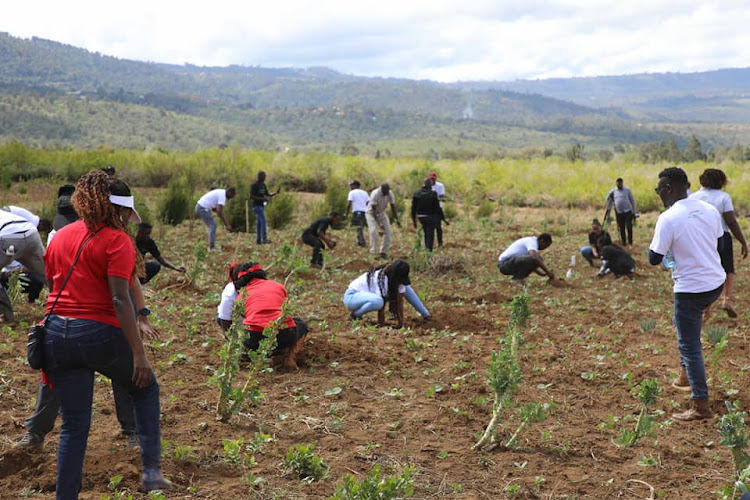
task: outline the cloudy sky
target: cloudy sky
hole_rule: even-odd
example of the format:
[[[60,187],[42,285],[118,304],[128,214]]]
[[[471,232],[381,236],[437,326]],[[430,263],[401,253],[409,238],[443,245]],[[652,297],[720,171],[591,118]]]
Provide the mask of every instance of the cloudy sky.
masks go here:
[[[750,66],[750,8],[745,0],[631,0],[625,1],[567,0],[284,0],[265,1],[215,0],[211,1],[133,0],[118,3],[87,0],[5,0],[0,11],[0,30],[22,38],[37,36],[123,58],[166,63],[223,66],[231,64],[271,67],[298,67],[325,66],[347,74],[453,81],[466,80],[504,80],[662,72],[694,72],[721,68]]]

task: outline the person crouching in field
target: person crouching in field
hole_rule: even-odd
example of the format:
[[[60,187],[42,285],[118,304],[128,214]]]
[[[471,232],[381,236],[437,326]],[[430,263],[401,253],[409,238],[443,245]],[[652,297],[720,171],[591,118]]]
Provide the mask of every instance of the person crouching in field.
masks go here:
[[[603,229],[601,224],[598,219],[593,219],[591,232],[589,233],[588,238],[589,244],[581,248],[580,253],[593,268],[594,264],[594,259],[600,259],[599,249],[597,248],[598,240],[602,237],[606,237],[605,245],[610,245],[612,242],[609,233]]]
[[[243,342],[246,349],[253,351],[257,350],[263,337],[264,330],[281,317],[283,306],[288,297],[285,287],[280,283],[268,279],[265,271],[255,261],[234,266],[230,269],[237,300],[241,300],[244,306],[243,327],[247,335]],[[307,323],[299,317],[286,316],[280,323],[277,338],[277,346],[273,354],[275,362],[280,357],[285,369],[298,370],[296,360],[304,344],[308,331]],[[224,304],[225,295],[230,301],[233,293],[222,293],[222,303],[224,307],[220,305],[218,321],[225,331],[231,326],[231,305]]]
[[[607,245],[607,239],[602,236],[597,243],[598,253],[601,257],[602,264],[597,276],[601,277],[612,272],[615,280],[623,276],[627,276],[632,279],[632,276],[635,272],[635,262],[631,255],[624,249],[618,246],[611,244],[611,240]]]
[[[337,243],[325,235],[328,228],[337,224],[340,218],[340,214],[336,211],[331,211],[328,216],[322,217],[314,221],[302,234],[301,238],[303,242],[313,248],[310,267],[321,269],[323,266],[323,251],[327,243],[329,249],[333,249]]]
[[[687,192],[689,185],[686,173],[681,168],[671,167],[660,172],[656,192],[667,209],[659,216],[654,229],[654,235],[649,248],[649,264],[659,266],[667,252],[671,252],[675,263],[672,273],[674,284],[674,319],[681,362],[681,374],[675,385],[684,385],[687,381],[692,392],[693,407],[682,413],[672,415],[673,420],[686,421],[709,419],[713,417],[708,398],[708,391],[701,340],[702,319],[703,311],[721,296],[726,275],[721,263],[719,252],[722,246],[724,233],[719,212],[711,205],[702,201],[688,198]]]
[[[371,269],[350,283],[344,295],[343,302],[349,311],[351,320],[358,320],[366,313],[378,310],[378,326],[385,326],[385,303],[389,305],[390,311],[396,315],[398,329],[404,326],[404,297],[425,320],[431,317],[429,312],[423,304],[411,286],[409,275],[410,267],[408,263],[400,259]]]
[[[521,238],[515,241],[499,255],[497,265],[500,272],[504,275],[509,275],[513,276],[511,281],[516,284],[524,284],[527,277],[533,272],[554,279],[554,274],[545,264],[539,252],[549,247],[552,243],[552,238],[550,234],[543,233],[536,237],[532,236]]]

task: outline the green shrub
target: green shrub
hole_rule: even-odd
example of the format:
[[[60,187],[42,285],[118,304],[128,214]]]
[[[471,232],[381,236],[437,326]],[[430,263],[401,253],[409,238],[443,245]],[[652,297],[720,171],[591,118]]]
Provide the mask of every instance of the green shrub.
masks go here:
[[[319,455],[314,454],[315,444],[306,445],[298,444],[293,447],[289,448],[285,456],[284,463],[284,467],[292,470],[302,479],[320,480],[327,476],[329,470],[328,466]]]
[[[388,500],[411,497],[413,493],[413,476],[415,469],[411,467],[405,467],[401,475],[382,478],[380,465],[376,465],[363,480],[358,482],[354,476],[346,475],[330,500]]]
[[[179,224],[189,217],[194,206],[195,201],[192,197],[192,191],[190,185],[185,177],[181,177],[173,180],[169,183],[167,191],[159,203],[159,218],[164,222],[175,226]]]
[[[479,205],[475,211],[474,215],[476,219],[489,218],[493,214],[495,209],[495,204],[491,201],[485,198]]]
[[[250,198],[250,182],[240,181],[234,184],[236,191],[236,196],[227,202],[224,209],[225,214],[234,232],[245,232],[249,231],[251,233],[255,231],[255,214],[252,209],[252,201]]]
[[[269,227],[275,229],[281,229],[287,226],[293,219],[294,215],[295,201],[293,195],[285,192],[273,197],[271,202],[268,205],[266,211],[267,222]]]
[[[457,219],[459,214],[458,210],[456,209],[454,205],[450,204],[444,204],[443,208],[443,212],[445,217],[448,221],[452,221]]]

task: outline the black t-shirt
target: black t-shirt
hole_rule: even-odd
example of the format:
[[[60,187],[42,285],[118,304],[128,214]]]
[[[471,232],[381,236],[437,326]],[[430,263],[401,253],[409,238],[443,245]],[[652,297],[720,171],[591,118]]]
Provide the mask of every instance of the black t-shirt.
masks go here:
[[[611,237],[607,231],[603,231],[598,235],[593,231],[589,233],[589,242],[591,247],[597,247],[597,243],[600,238],[605,237],[604,245],[608,245],[612,244]]]
[[[268,196],[268,191],[265,182],[255,181],[251,186],[250,192],[251,196],[265,197]],[[264,204],[264,200],[258,200],[252,197],[252,206],[261,206]]]
[[[321,233],[325,233],[328,228],[330,227],[331,221],[330,217],[325,216],[320,218],[315,221],[307,228],[305,232],[311,232],[312,234],[317,236],[319,229]]]
[[[135,243],[138,250],[144,258],[147,253],[151,253],[152,256],[157,259],[160,257],[160,252],[155,242],[151,237],[146,240],[142,240]]]

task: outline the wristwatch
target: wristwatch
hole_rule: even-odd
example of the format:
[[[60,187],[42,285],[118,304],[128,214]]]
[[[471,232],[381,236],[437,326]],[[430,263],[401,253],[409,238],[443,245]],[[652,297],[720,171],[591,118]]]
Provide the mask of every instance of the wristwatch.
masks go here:
[[[151,314],[151,310],[149,309],[150,308],[144,307],[138,311],[138,315],[147,317],[148,316]]]

